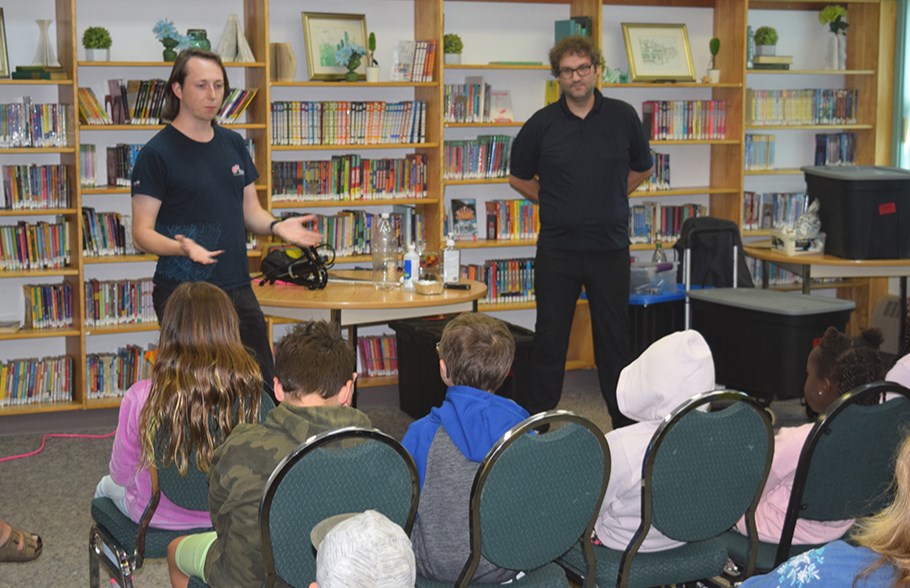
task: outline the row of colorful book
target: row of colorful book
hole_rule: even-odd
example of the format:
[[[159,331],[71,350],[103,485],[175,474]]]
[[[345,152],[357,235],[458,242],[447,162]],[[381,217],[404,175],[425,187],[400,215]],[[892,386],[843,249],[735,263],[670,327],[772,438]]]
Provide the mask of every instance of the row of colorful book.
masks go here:
[[[490,200],[485,202],[486,222],[486,239],[491,240],[511,240],[536,238],[539,228],[539,208],[536,203],[523,199],[504,199],[500,200]]]
[[[337,200],[342,201],[400,198],[421,198],[427,196],[427,164],[425,155],[416,153],[400,158],[367,159],[355,154],[335,155],[330,160],[308,161],[273,161],[271,166],[273,191],[272,202],[315,201]]]
[[[82,207],[82,216],[83,239],[82,243],[84,257],[93,257],[132,254],[138,253],[132,244],[131,229],[131,216],[114,212],[97,212],[91,207]]]
[[[726,102],[722,100],[678,100],[666,101],[650,100],[642,102],[642,122],[645,135],[652,140],[708,140],[725,138],[726,124]]]
[[[483,76],[467,76],[463,84],[445,84],[443,110],[444,121],[448,123],[504,123],[513,121],[510,92],[506,90],[493,90],[491,86],[485,82]]]
[[[764,262],[768,266],[769,276],[768,287],[800,285],[802,282],[801,276],[774,263],[766,262],[750,257],[746,257],[746,261],[751,275],[755,284],[761,284],[762,280],[762,266]],[[813,283],[817,280],[813,278]]]
[[[744,191],[743,196],[743,216],[742,229],[746,230],[765,229],[779,229],[795,226],[798,219],[805,211],[808,205],[808,196],[802,192],[773,192],[759,193],[752,191]]]
[[[126,324],[145,323],[155,323],[157,319],[152,298],[153,283],[150,278],[130,280],[103,280],[91,279],[84,282],[85,312],[85,324],[89,327],[97,327]]]
[[[150,378],[157,353],[156,349],[144,350],[140,347],[135,345],[129,345],[118,349],[116,353],[109,353],[87,354],[86,359],[86,370],[85,377],[87,398],[91,399],[114,398],[122,397],[131,386],[138,381]]]
[[[359,336],[357,340],[359,367],[359,373],[367,377],[396,376],[398,372],[397,341],[395,335],[379,335],[375,336]]]
[[[772,170],[775,166],[775,154],[776,136],[772,134],[746,134],[745,139],[745,160],[744,169],[748,171],[761,170]]]
[[[30,97],[22,97],[19,102],[0,104],[0,148],[47,147],[66,147],[72,110],[71,105],[46,103],[32,104]]]
[[[852,132],[841,132],[843,133],[815,134],[815,151],[814,164],[817,166],[832,165],[855,165],[856,161],[856,134]]]
[[[686,219],[707,215],[707,208],[703,205],[691,203],[673,205],[647,201],[636,203],[630,206],[629,217],[629,232],[630,242],[634,244],[650,244],[657,241],[664,242],[675,242],[680,236],[682,225]]]
[[[466,179],[504,178],[508,176],[512,137],[508,135],[481,135],[473,139],[459,140],[446,140],[444,144],[444,155],[445,161],[444,178],[453,180]]]
[[[278,146],[384,144],[423,143],[426,139],[426,101],[381,102],[377,101],[364,102],[344,101],[276,101],[271,103],[272,143]]]
[[[754,125],[813,125],[836,124],[854,124],[857,120],[859,90],[855,89],[804,89],[770,90],[747,89],[745,113],[747,123]]]
[[[55,356],[53,357],[13,359],[3,362],[0,368],[0,406],[13,406],[43,403],[70,402],[73,398],[73,359],[69,356]]]
[[[461,266],[461,278],[469,280],[482,282],[488,287],[487,296],[480,302],[491,304],[504,304],[531,301],[535,299],[534,292],[534,258],[513,258],[511,259],[497,259],[487,260],[482,264],[469,264]]]
[[[255,88],[250,90],[239,88],[232,88],[231,92],[225,97],[220,110],[216,116],[216,120],[221,124],[230,124],[239,122],[242,118],[246,110],[258,92]]]
[[[97,186],[98,182],[97,177],[97,150],[95,144],[88,144],[82,143],[79,148],[80,166],[80,185],[83,187],[93,188]]]
[[[325,243],[334,248],[337,256],[371,255],[372,230],[378,215],[362,210],[344,210],[335,215],[316,214],[313,219],[305,225],[308,229],[318,232],[325,237]],[[399,249],[405,250],[408,243],[420,243],[426,241],[426,227],[424,215],[407,206],[395,206],[389,216],[398,242]]]
[[[20,271],[64,268],[70,263],[69,224],[65,222],[49,223],[42,221],[32,224],[20,220],[16,225],[0,225],[0,271]]]
[[[31,329],[46,329],[65,328],[73,326],[73,296],[72,287],[65,283],[57,284],[30,284],[22,286],[25,303],[24,316],[24,328]]]
[[[131,186],[131,179],[132,171],[139,153],[144,144],[127,144],[120,143],[106,148],[106,160],[107,186],[114,186],[127,187]]]
[[[669,190],[671,186],[670,177],[670,153],[651,152],[654,165],[651,176],[639,185],[635,190],[641,192],[653,192]]]
[[[437,42],[433,40],[404,40],[399,42],[394,52],[393,63],[391,70],[391,81],[429,82],[433,81],[437,48]]]
[[[3,193],[0,202],[0,208],[18,210],[66,208],[71,201],[71,193],[68,166],[56,164],[50,165],[32,165],[3,165],[0,169],[2,176]]]

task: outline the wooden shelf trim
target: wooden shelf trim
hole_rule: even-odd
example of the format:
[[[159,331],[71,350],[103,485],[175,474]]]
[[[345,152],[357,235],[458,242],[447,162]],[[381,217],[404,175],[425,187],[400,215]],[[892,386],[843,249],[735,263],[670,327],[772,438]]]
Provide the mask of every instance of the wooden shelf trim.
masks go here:
[[[311,88],[315,87],[336,88],[373,88],[377,87],[400,88],[433,87],[438,86],[438,81],[424,82],[394,81],[389,80],[387,81],[371,82],[361,81],[355,82],[333,81],[273,81],[269,83],[272,88],[285,87],[306,87]]]
[[[649,141],[651,145],[735,145],[740,144],[739,139],[725,139],[675,140],[666,139],[662,140],[652,139]]]
[[[156,320],[155,322],[143,322],[127,323],[118,325],[96,326],[85,326],[85,336],[106,335],[156,331],[160,328]]]
[[[713,187],[708,186],[704,187],[687,187],[673,188],[666,190],[644,191],[638,191],[632,192],[629,196],[632,198],[653,198],[667,196],[681,196],[705,194],[738,194],[742,191],[738,188],[733,188]]]
[[[757,170],[744,170],[745,175],[757,176],[780,175],[802,175],[803,171],[799,168],[775,168],[777,169]]]
[[[310,145],[271,145],[272,151],[310,151],[333,150],[351,150],[380,149],[412,149],[425,148],[427,149],[439,147],[438,143],[429,142],[425,143],[394,143],[372,144],[332,144]]]
[[[445,122],[444,125],[447,128],[486,128],[509,127],[520,127],[524,125],[524,121],[511,121],[507,122],[468,122],[464,123],[454,122]]]
[[[34,339],[58,337],[66,337],[79,336],[80,332],[78,329],[72,328],[36,329],[26,329],[24,328],[14,332],[0,332],[0,340],[11,340]]]
[[[80,213],[78,210],[71,208],[49,208],[45,209],[4,209],[0,210],[0,217],[40,216],[51,215],[70,215]]]
[[[132,254],[130,255],[91,256],[84,256],[83,260],[86,265],[97,264],[128,263],[150,261],[157,261],[157,256],[149,254]]]
[[[749,131],[776,130],[870,130],[874,128],[872,124],[819,124],[815,125],[799,124],[790,125],[786,124],[768,125],[747,124],[745,128]]]
[[[506,63],[498,64],[488,63],[486,64],[444,64],[443,70],[500,70],[523,71],[549,71],[551,67],[547,64],[521,64],[517,63],[511,64]]]
[[[76,147],[18,147],[16,148],[0,148],[0,154],[71,154],[76,153]]]
[[[443,184],[447,186],[464,185],[493,184],[507,184],[510,180],[506,177],[502,178],[481,178],[459,179],[443,179]]]
[[[75,276],[79,274],[78,269],[68,268],[60,269],[32,270],[20,270],[14,271],[4,270],[0,270],[0,279],[7,278],[22,278],[45,277],[68,276]]]
[[[653,89],[669,90],[678,89],[705,89],[728,88],[738,89],[743,87],[743,84],[739,82],[720,82],[715,84],[699,82],[631,82],[627,83],[602,83],[601,88],[620,89],[626,88],[633,89],[638,89],[642,88]]]
[[[80,124],[80,130],[85,131],[118,131],[147,130],[156,131],[164,128],[165,124],[106,124],[100,125]],[[263,123],[227,123],[222,125],[224,128],[237,130],[240,129],[255,129],[264,130],[267,126]]]
[[[81,60],[76,63],[80,67],[94,67],[99,68],[116,67],[120,68],[127,67],[139,67],[143,68],[150,67],[164,68],[171,69],[173,66],[173,62],[155,61],[85,61]],[[265,68],[265,62],[224,62],[225,67],[261,68]]]
[[[397,198],[375,199],[357,199],[323,200],[273,200],[271,209],[300,208],[366,207],[394,205],[426,204],[436,203],[440,200],[436,198],[423,197],[421,198]]]
[[[456,249],[474,249],[497,248],[526,247],[531,247],[536,246],[537,241],[536,237],[532,238],[510,239],[491,239],[493,240],[483,239],[456,241],[455,245]]]
[[[825,75],[836,76],[840,75],[857,76],[874,75],[876,70],[868,69],[845,70],[809,69],[772,70],[756,69],[747,69],[746,73],[750,75]]]

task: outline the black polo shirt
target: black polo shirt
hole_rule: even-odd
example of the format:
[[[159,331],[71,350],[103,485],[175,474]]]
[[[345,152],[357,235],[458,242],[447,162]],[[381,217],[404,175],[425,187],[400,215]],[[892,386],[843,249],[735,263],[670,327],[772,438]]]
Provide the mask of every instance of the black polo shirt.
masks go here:
[[[510,160],[510,173],[518,178],[529,180],[537,176],[540,182],[539,205],[541,227],[538,238],[539,246],[578,251],[603,251],[623,248],[629,245],[627,181],[629,170],[646,171],[653,165],[649,145],[636,110],[627,103],[605,97],[594,89],[595,104],[584,120],[570,112],[563,94],[558,102],[547,106],[537,112],[526,122],[513,142]]]

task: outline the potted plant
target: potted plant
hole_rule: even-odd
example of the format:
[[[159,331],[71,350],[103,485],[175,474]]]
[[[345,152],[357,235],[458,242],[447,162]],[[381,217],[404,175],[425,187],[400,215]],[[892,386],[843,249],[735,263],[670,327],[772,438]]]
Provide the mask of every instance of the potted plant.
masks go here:
[[[754,36],[756,55],[776,55],[776,44],[778,40],[778,33],[773,27],[767,26],[762,26],[757,29]]]
[[[849,25],[846,21],[847,9],[839,5],[828,5],[819,12],[818,19],[819,23],[827,26],[832,35],[828,37],[826,52],[826,67],[830,69],[846,69],[846,32]]]
[[[716,64],[716,60],[720,47],[720,40],[714,36],[709,42],[709,49],[711,56],[707,73],[711,83],[714,84],[719,83],[720,79],[720,69],[717,68]]]
[[[99,26],[90,26],[84,32],[82,38],[82,44],[86,51],[86,59],[89,61],[110,61],[110,48],[112,44],[112,39],[109,32],[106,28]]]
[[[379,78],[380,70],[378,61],[375,59],[376,41],[376,37],[374,32],[370,32],[368,37],[366,66],[366,80],[369,82],[378,82]]]
[[[461,64],[461,55],[463,48],[463,43],[459,35],[452,33],[448,33],[443,36],[444,63],[449,64]]]

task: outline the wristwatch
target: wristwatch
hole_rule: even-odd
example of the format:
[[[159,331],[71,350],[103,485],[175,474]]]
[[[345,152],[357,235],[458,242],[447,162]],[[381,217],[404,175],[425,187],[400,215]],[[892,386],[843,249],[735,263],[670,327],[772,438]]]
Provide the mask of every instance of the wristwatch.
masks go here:
[[[269,225],[269,227],[268,232],[270,236],[275,236],[274,229],[275,226],[283,220],[284,219],[274,219]]]

